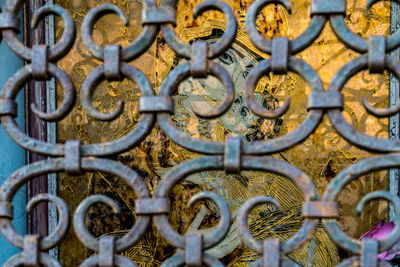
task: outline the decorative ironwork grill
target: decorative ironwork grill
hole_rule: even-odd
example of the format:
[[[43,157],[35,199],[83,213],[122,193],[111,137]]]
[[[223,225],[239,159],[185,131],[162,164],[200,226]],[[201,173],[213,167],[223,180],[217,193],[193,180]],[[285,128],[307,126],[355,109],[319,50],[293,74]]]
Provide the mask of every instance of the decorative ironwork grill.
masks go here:
[[[215,109],[205,112],[193,103],[192,110],[199,118],[212,119],[226,113],[234,100],[234,85],[229,73],[220,65],[212,60],[229,48],[235,38],[238,26],[232,10],[227,4],[216,0],[205,0],[194,9],[194,18],[208,10],[219,10],[225,15],[227,23],[226,30],[220,39],[212,44],[199,40],[189,45],[178,38],[173,27],[176,21],[175,0],[163,0],[158,7],[155,0],[144,0],[142,15],[143,32],[138,39],[125,48],[115,45],[99,46],[92,38],[93,27],[97,20],[109,13],[115,13],[128,25],[128,20],[122,11],[113,5],[102,5],[91,10],[82,23],[82,40],[92,56],[104,62],[87,76],[81,88],[80,97],[82,105],[93,118],[103,121],[114,120],[124,109],[121,101],[112,112],[100,113],[92,104],[94,91],[101,81],[119,81],[126,78],[137,83],[141,90],[140,105],[141,120],[132,131],[118,140],[112,142],[86,145],[77,140],[68,141],[64,144],[52,144],[33,139],[25,134],[16,124],[17,111],[16,96],[28,80],[47,80],[54,76],[65,91],[64,100],[54,112],[46,113],[31,105],[32,112],[44,121],[57,121],[65,117],[74,107],[76,93],[72,79],[55,64],[67,54],[74,44],[76,33],[75,22],[63,8],[55,5],[42,6],[35,14],[32,21],[33,28],[48,14],[60,15],[64,23],[64,34],[54,46],[38,45],[28,48],[18,39],[19,21],[18,12],[23,4],[23,0],[7,0],[0,16],[1,38],[15,54],[29,63],[9,78],[0,95],[0,109],[1,125],[12,140],[26,150],[51,157],[49,159],[25,166],[7,178],[0,188],[0,232],[11,244],[23,250],[20,254],[11,257],[4,266],[60,266],[59,262],[44,252],[61,243],[70,226],[70,210],[61,198],[48,194],[39,194],[28,202],[27,211],[31,211],[39,202],[47,201],[56,205],[59,217],[57,228],[49,236],[41,238],[36,235],[21,236],[12,226],[13,212],[12,200],[17,190],[36,176],[56,172],[65,172],[72,176],[91,171],[104,171],[124,179],[136,193],[135,210],[138,218],[130,231],[120,239],[107,236],[96,239],[85,226],[85,219],[89,208],[95,203],[100,202],[109,205],[117,213],[119,208],[114,201],[103,195],[89,196],[79,206],[73,215],[73,227],[81,242],[96,253],[84,261],[81,266],[137,266],[119,253],[139,242],[152,222],[166,240],[180,250],[162,265],[167,266],[224,266],[221,262],[206,252],[224,239],[231,225],[231,215],[226,202],[219,196],[210,192],[201,192],[193,197],[189,205],[206,198],[219,207],[220,221],[211,235],[193,234],[182,236],[174,230],[167,219],[171,209],[168,196],[175,184],[192,174],[206,170],[222,170],[228,173],[238,173],[244,170],[261,170],[285,176],[296,184],[304,194],[302,215],[305,219],[302,228],[291,238],[282,244],[277,238],[260,242],[253,237],[247,225],[248,214],[258,205],[268,203],[281,207],[275,199],[261,196],[250,199],[242,207],[237,218],[237,227],[243,244],[263,256],[253,265],[270,267],[297,265],[283,257],[308,241],[320,220],[336,244],[356,255],[342,262],[340,266],[391,266],[388,262],[378,259],[377,254],[393,246],[400,238],[400,215],[392,233],[382,240],[366,239],[359,241],[351,238],[341,231],[337,223],[339,215],[337,199],[339,192],[349,183],[366,173],[400,166],[400,151],[400,141],[369,136],[353,128],[342,115],[344,100],[341,90],[349,79],[362,70],[367,70],[371,73],[382,73],[387,69],[400,79],[400,64],[387,54],[400,46],[400,31],[389,37],[371,36],[368,41],[351,32],[345,22],[346,0],[311,0],[311,22],[303,34],[292,40],[282,36],[268,41],[258,31],[255,23],[258,12],[268,4],[278,3],[290,12],[291,6],[287,0],[257,0],[252,3],[246,15],[246,31],[254,45],[272,57],[259,62],[247,77],[245,98],[251,111],[262,118],[276,118],[284,114],[290,106],[290,98],[277,110],[268,110],[256,103],[254,91],[259,79],[265,74],[286,74],[289,70],[298,74],[310,85],[312,91],[308,96],[308,116],[299,127],[286,135],[276,139],[246,143],[238,137],[228,137],[224,143],[193,138],[181,132],[175,125],[171,117],[175,110],[172,98],[181,82],[188,77],[201,78],[213,75],[221,81],[226,91],[226,97]],[[268,156],[299,144],[313,133],[326,112],[339,135],[358,147],[383,154],[363,160],[345,169],[329,184],[322,197],[318,195],[315,184],[304,172],[288,163]],[[205,156],[185,162],[170,170],[151,195],[143,179],[136,172],[119,162],[103,158],[111,155],[120,154],[137,146],[149,133],[156,122],[170,139],[182,147]],[[311,45],[320,34],[328,20],[338,38],[349,48],[361,54],[340,69],[325,90],[317,72],[296,55]],[[143,71],[127,63],[142,55],[152,44],[160,30],[172,50],[189,61],[172,70],[163,82],[157,95]],[[357,212],[361,212],[366,203],[375,199],[385,199],[393,205],[396,213],[400,213],[400,198],[386,191],[369,193],[359,204]],[[400,112],[400,102],[387,109],[375,108],[365,100],[363,104],[368,112],[378,117],[387,117]],[[369,0],[367,4],[368,8],[380,0]]]

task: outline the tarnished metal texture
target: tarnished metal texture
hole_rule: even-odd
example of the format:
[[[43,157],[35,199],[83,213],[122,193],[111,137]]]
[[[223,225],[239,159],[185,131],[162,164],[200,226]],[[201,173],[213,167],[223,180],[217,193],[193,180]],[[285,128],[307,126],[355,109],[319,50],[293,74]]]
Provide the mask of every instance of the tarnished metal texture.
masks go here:
[[[3,266],[62,266],[45,252],[63,242],[73,216],[73,228],[81,242],[95,253],[84,261],[80,266],[138,266],[120,253],[138,243],[153,223],[163,238],[178,250],[175,254],[164,262],[162,266],[224,266],[221,262],[206,251],[221,243],[232,227],[236,227],[243,244],[261,256],[252,266],[276,267],[297,265],[285,256],[309,241],[318,223],[322,222],[333,241],[355,256],[343,261],[339,266],[391,266],[388,262],[378,259],[377,255],[400,241],[400,219],[398,215],[393,232],[382,240],[365,239],[360,241],[347,236],[338,226],[339,210],[337,199],[340,192],[346,185],[360,176],[374,171],[400,167],[400,141],[369,136],[353,128],[342,115],[345,100],[341,91],[345,83],[360,71],[367,70],[371,73],[382,73],[387,69],[400,79],[400,64],[388,54],[400,46],[400,31],[390,37],[372,36],[367,40],[350,31],[345,22],[346,0],[312,0],[310,10],[311,22],[303,33],[294,39],[279,37],[268,40],[259,33],[256,27],[257,14],[268,4],[279,4],[291,12],[289,0],[255,0],[249,7],[245,21],[247,33],[255,46],[271,56],[257,64],[247,77],[245,97],[249,109],[258,116],[268,119],[280,117],[287,112],[291,104],[289,97],[278,110],[267,110],[255,101],[255,89],[261,77],[270,73],[276,74],[297,73],[309,84],[311,91],[308,97],[307,116],[301,125],[282,137],[250,143],[232,135],[222,142],[197,139],[181,132],[172,119],[175,109],[173,98],[181,82],[190,77],[197,79],[212,75],[220,80],[226,91],[226,96],[217,107],[206,111],[192,103],[193,112],[202,119],[211,119],[221,116],[230,109],[235,95],[234,83],[227,70],[213,60],[229,48],[236,37],[238,24],[231,8],[220,0],[206,0],[195,7],[193,14],[194,19],[209,9],[222,12],[226,20],[226,28],[220,39],[210,44],[202,40],[187,44],[178,37],[174,29],[176,22],[176,0],[164,0],[158,5],[156,0],[144,0],[142,14],[143,31],[138,38],[126,47],[108,44],[102,47],[95,42],[92,36],[95,23],[104,15],[114,12],[128,26],[129,20],[120,9],[113,5],[103,5],[93,8],[84,18],[81,31],[83,43],[92,55],[103,63],[87,76],[80,89],[80,102],[90,116],[100,121],[111,121],[120,116],[125,105],[120,101],[112,111],[105,113],[98,111],[92,103],[97,85],[103,81],[119,81],[126,78],[136,83],[141,91],[139,102],[140,120],[129,133],[115,141],[96,144],[85,144],[79,140],[69,140],[62,144],[53,144],[40,141],[26,135],[17,125],[15,119],[18,115],[15,99],[27,80],[48,80],[55,76],[64,91],[64,99],[54,112],[46,113],[33,105],[29,107],[42,120],[59,121],[69,114],[75,104],[76,89],[69,75],[57,66],[57,61],[65,56],[73,46],[76,35],[74,19],[62,8],[53,4],[39,8],[31,21],[33,30],[44,16],[51,14],[59,15],[64,22],[64,33],[54,46],[38,45],[27,47],[18,39],[19,19],[18,15],[24,0],[7,0],[0,14],[0,40],[6,43],[13,52],[28,63],[8,79],[0,94],[0,113],[1,125],[12,140],[24,149],[49,157],[49,159],[28,165],[16,171],[5,180],[0,188],[0,233],[8,242],[23,251],[8,260]],[[191,199],[190,206],[201,200],[211,201],[220,215],[218,225],[212,229],[210,234],[194,233],[184,236],[178,233],[167,220],[172,208],[169,198],[174,186],[192,174],[216,169],[230,173],[253,170],[269,172],[284,176],[299,187],[304,197],[302,216],[304,220],[302,228],[288,240],[282,242],[276,238],[257,240],[248,229],[248,216],[256,206],[268,203],[281,208],[280,202],[267,196],[259,196],[248,200],[240,209],[236,222],[232,225],[230,210],[222,197],[210,192],[200,192]],[[66,203],[55,195],[39,194],[27,203],[28,214],[41,201],[54,203],[58,211],[58,225],[49,236],[20,235],[12,225],[14,210],[11,203],[18,189],[37,176],[57,172],[66,172],[73,180],[75,175],[97,171],[107,172],[124,180],[133,190],[137,198],[134,204],[136,216],[134,226],[120,239],[105,235],[97,239],[85,225],[89,207],[97,203],[108,205],[118,214],[120,208],[113,200],[103,195],[92,195],[82,201],[72,216]],[[324,114],[328,114],[332,125],[341,136],[358,147],[382,154],[361,161],[347,168],[331,181],[322,197],[318,195],[316,186],[307,174],[286,162],[271,157],[272,153],[281,152],[302,142],[312,134],[320,123]],[[122,163],[106,158],[129,150],[139,145],[150,133],[156,122],[172,141],[187,149],[204,155],[176,166],[165,175],[151,195],[144,178]],[[328,22],[339,39],[349,48],[361,54],[339,69],[326,91],[318,73],[297,54],[312,45]],[[145,73],[129,63],[149,50],[159,31],[174,52],[188,61],[171,70],[161,85],[157,95]],[[393,204],[396,213],[400,213],[400,198],[384,190],[366,195],[357,208],[358,214],[369,201],[383,199]],[[367,111],[376,117],[387,117],[400,112],[400,103],[386,109],[376,108],[364,99],[363,104]],[[380,1],[368,0],[367,8]]]

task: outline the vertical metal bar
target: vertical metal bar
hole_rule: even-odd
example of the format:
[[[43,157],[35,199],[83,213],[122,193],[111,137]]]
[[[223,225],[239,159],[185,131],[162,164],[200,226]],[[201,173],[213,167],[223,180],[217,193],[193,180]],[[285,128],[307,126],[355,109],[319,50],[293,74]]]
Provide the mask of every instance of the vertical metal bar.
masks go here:
[[[400,97],[400,83],[398,79],[392,74],[390,74],[390,107],[396,104]],[[400,5],[394,1],[391,1],[391,34],[397,31],[400,27]],[[390,192],[396,195],[400,195],[399,189],[399,185],[400,169],[389,169],[390,188]],[[400,129],[399,125],[400,121],[400,117],[398,113],[390,118],[389,127],[389,132],[390,138],[394,139],[398,139],[400,136]],[[393,206],[390,203],[389,208],[389,220],[394,221],[397,215],[394,210]],[[400,60],[400,50],[396,49],[391,52],[391,56],[397,60]]]

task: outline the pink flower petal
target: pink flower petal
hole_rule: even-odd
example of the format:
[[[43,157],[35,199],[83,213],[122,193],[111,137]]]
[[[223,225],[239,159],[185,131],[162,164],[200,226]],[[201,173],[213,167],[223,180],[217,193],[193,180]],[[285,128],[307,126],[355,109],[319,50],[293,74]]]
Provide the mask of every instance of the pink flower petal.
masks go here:
[[[381,260],[386,260],[387,252],[385,251],[383,252],[379,254],[378,253],[378,258],[383,259]]]
[[[363,235],[359,240],[361,240],[365,238],[372,238],[377,240],[381,240],[388,236],[392,231],[395,226],[396,225],[392,222],[385,223],[381,220],[375,227]],[[397,255],[400,255],[400,246],[396,245],[395,244],[392,248],[379,254],[378,253],[378,258],[389,261],[394,259]]]
[[[379,229],[372,237],[373,238],[378,240],[382,240],[383,239],[392,232],[392,231],[394,227],[394,223],[392,222],[388,222]]]
[[[376,234],[377,231],[384,225],[384,221],[382,219],[376,226],[367,232],[362,236],[358,239],[361,240],[364,238],[373,238],[374,234]]]
[[[386,260],[391,261],[389,260],[393,260],[396,256],[400,254],[400,251],[398,251],[394,253],[390,253],[386,255],[383,259]]]

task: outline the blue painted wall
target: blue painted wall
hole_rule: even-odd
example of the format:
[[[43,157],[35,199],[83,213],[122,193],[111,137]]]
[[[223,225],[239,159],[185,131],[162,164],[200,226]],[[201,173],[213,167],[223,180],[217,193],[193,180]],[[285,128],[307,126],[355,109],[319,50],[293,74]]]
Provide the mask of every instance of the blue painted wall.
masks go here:
[[[25,151],[13,143],[11,139],[7,136],[2,127],[0,127],[0,184],[12,173],[19,168],[25,165]],[[23,66],[23,62],[8,49],[3,41],[0,46],[0,88],[2,88],[10,76]],[[13,200],[14,210],[14,218],[13,223],[18,232],[25,235],[26,231],[26,214],[25,210],[26,200],[26,190],[24,185]],[[0,235],[0,266],[11,257],[10,256],[15,254],[20,251],[11,245]],[[17,121],[22,129],[24,126],[24,95],[22,89],[17,99],[18,107],[18,116]],[[5,0],[0,0],[0,6],[3,7]]]

